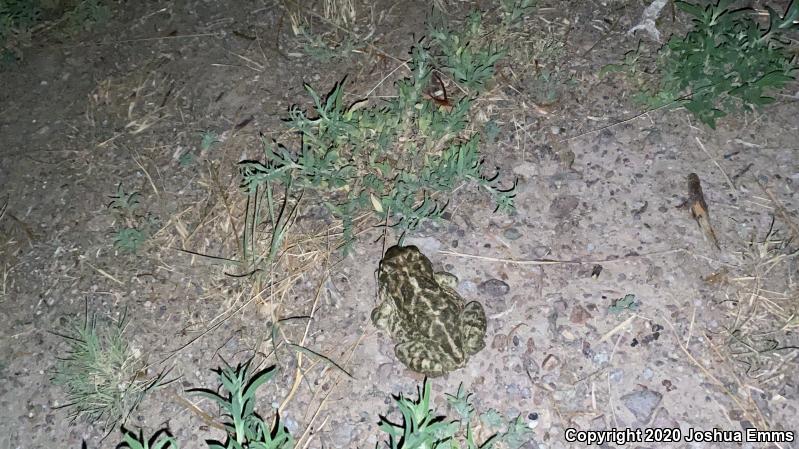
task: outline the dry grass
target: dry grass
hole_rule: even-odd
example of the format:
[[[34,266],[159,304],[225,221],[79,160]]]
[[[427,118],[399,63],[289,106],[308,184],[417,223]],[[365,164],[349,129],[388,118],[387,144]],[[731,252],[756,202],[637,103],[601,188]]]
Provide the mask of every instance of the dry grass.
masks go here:
[[[743,367],[745,376],[762,385],[781,385],[785,378],[796,366],[799,353],[799,344],[793,331],[799,326],[799,288],[792,277],[799,251],[791,246],[789,240],[782,236],[771,226],[764,237],[751,239],[741,253],[746,274],[729,279],[737,286],[727,311],[729,324],[724,335],[727,355]]]
[[[730,401],[729,406],[738,410],[758,428],[771,429],[772,425],[753,397],[768,391],[776,392],[796,370],[799,352],[799,343],[793,331],[799,324],[796,312],[799,308],[799,290],[791,275],[791,270],[795,271],[798,250],[791,248],[790,240],[781,237],[772,224],[763,237],[749,239],[741,252],[741,262],[737,268],[743,275],[731,276],[728,267],[703,279],[707,283],[718,288],[727,287],[730,292],[720,304],[726,315],[726,324],[715,335],[707,331],[696,336],[699,345],[712,355],[713,359],[724,363],[708,364],[697,359],[690,350],[690,332],[684,344],[673,323],[664,317],[675,336],[676,343],[691,363],[695,365],[714,388],[723,393]]]
[[[358,0],[320,0],[313,2],[301,2],[294,0],[283,0],[283,6],[287,13],[294,35],[300,35],[302,29],[306,29],[310,22],[311,18],[317,18],[339,29],[351,29],[359,18],[359,12],[364,8]]]

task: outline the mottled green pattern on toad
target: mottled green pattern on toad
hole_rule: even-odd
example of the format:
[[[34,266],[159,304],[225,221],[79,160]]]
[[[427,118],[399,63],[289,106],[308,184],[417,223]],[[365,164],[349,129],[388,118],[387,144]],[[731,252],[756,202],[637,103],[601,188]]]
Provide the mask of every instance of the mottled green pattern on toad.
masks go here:
[[[478,352],[483,348],[486,329],[486,317],[482,305],[475,301],[466,303],[454,289],[454,276],[448,273],[434,273],[431,262],[414,246],[395,246],[388,249],[380,264],[378,272],[379,303],[370,316],[376,327],[388,332],[395,343],[395,353],[398,359],[411,370],[433,376],[440,375],[464,366],[469,356]]]

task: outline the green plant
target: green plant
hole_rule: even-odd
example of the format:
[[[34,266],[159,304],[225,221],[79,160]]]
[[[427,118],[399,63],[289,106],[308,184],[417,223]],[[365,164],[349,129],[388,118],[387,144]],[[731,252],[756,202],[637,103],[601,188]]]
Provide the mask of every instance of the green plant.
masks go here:
[[[62,11],[64,2],[56,0],[0,0],[0,64],[8,65],[14,62],[22,56],[22,47],[29,45],[31,40],[31,35],[36,29],[40,29],[46,19],[54,19],[53,24],[58,24],[61,30],[67,33],[73,33],[99,22],[106,21],[110,16],[110,10],[103,0],[82,0],[69,9]],[[59,14],[61,17],[52,17]]]
[[[659,52],[657,76],[652,80],[646,80],[645,72],[638,69],[639,54],[627,54],[625,64],[607,67],[607,71],[625,69],[631,76],[639,78],[638,85],[642,92],[636,97],[650,107],[659,107],[672,103],[681,104],[701,121],[714,129],[717,120],[731,112],[759,108],[773,102],[770,92],[781,88],[794,78],[798,67],[795,59],[787,53],[783,34],[790,29],[798,28],[793,22],[799,17],[799,2],[793,1],[782,16],[769,7],[769,27],[763,28],[750,17],[751,9],[730,9],[733,0],[719,0],[704,7],[682,1],[674,2],[678,7],[692,16],[694,28],[684,36],[673,36]]]
[[[518,416],[509,422],[508,429],[497,437],[497,442],[501,444],[508,449],[516,449],[520,448],[534,439],[534,434],[532,430],[521,416]]]
[[[121,214],[131,213],[139,207],[141,194],[136,191],[126,193],[121,183],[119,183],[115,194],[110,196],[112,200],[107,207]]]
[[[481,414],[480,415],[480,420],[482,424],[490,428],[497,428],[501,425],[502,421],[502,416],[497,410],[492,408]]]
[[[538,0],[501,0],[500,4],[501,12],[503,16],[502,21],[502,26],[507,29],[513,28],[519,25],[524,15],[530,13],[534,8]]]
[[[284,426],[280,424],[278,415],[276,414],[271,427],[254,411],[255,406],[257,389],[272,378],[275,373],[275,366],[250,374],[252,359],[234,368],[228,365],[216,370],[220,384],[225,389],[225,393],[202,389],[190,390],[199,395],[207,398],[218,404],[223,411],[223,416],[228,419],[223,425],[227,432],[227,439],[224,443],[217,441],[206,441],[209,449],[291,449],[294,445],[293,439]]]
[[[443,33],[434,43],[443,42],[452,48],[442,51],[444,59],[458,65],[447,70],[475,91],[457,99],[447,99],[444,106],[431,97],[429,89],[434,80],[441,82],[432,72],[437,58],[431,54],[429,47],[421,44],[412,49],[410,63],[411,75],[396,82],[396,96],[382,105],[367,107],[364,102],[345,104],[343,82],[337,84],[325,98],[309,86],[305,86],[313,101],[314,111],[310,114],[297,107],[291,109],[287,123],[292,132],[300,136],[299,148],[295,150],[276,142],[264,141],[264,161],[243,161],[240,165],[243,190],[249,195],[256,195],[262,185],[267,184],[269,188],[260,190],[261,196],[270,194],[272,185],[291,186],[285,193],[291,196],[306,190],[315,191],[332,214],[343,222],[345,242],[351,242],[353,218],[358,214],[370,209],[382,220],[391,220],[391,225],[410,230],[414,229],[424,220],[440,216],[447,204],[452,191],[464,181],[473,181],[495,199],[498,210],[507,211],[513,208],[514,186],[504,189],[494,183],[498,175],[485,176],[479,147],[481,135],[468,129],[471,107],[501,54],[492,43],[473,44]],[[466,32],[470,37],[480,30],[479,16],[471,15],[469,21],[474,31]],[[263,219],[259,213],[247,227],[257,227]],[[270,213],[271,222],[281,214]],[[252,235],[244,241],[252,242]]]
[[[362,38],[358,35],[356,23],[359,19],[358,8],[359,1],[351,0],[326,0],[310,2],[303,2],[295,0],[282,0],[287,10],[293,33],[305,54],[320,62],[326,62],[351,55],[358,45],[365,43],[368,38]],[[324,24],[322,31],[313,28],[314,18],[319,20]],[[375,24],[371,23],[364,28],[374,28]],[[365,15],[372,20],[373,16]]]
[[[188,151],[184,153],[178,158],[178,162],[181,167],[187,167],[193,164],[196,158],[194,154],[190,151]]]
[[[249,187],[245,212],[245,228],[243,232],[242,245],[243,262],[252,270],[258,270],[261,265],[270,266],[275,259],[289,230],[293,217],[297,210],[300,200],[292,201],[289,194],[293,179],[289,177],[286,181],[281,202],[276,198],[274,182],[269,179],[264,179]],[[261,227],[262,218],[262,205],[265,200],[266,204],[267,221],[271,224],[270,242],[269,247],[265,254],[260,254],[256,246],[256,229]],[[265,188],[261,188],[261,184],[265,184]]]
[[[219,142],[219,138],[217,134],[212,131],[207,131],[202,133],[201,138],[201,150],[206,151]]]
[[[623,298],[619,298],[613,301],[613,303],[608,309],[610,313],[618,314],[625,310],[629,310],[634,311],[638,309],[639,305],[634,294],[626,294]]]
[[[298,36],[303,46],[303,52],[313,59],[324,63],[351,55],[356,48],[356,43],[350,35],[346,34],[340,39],[333,36],[332,38],[325,35],[317,34],[310,34],[303,29]]]
[[[146,234],[141,230],[134,228],[124,228],[117,231],[114,237],[114,247],[131,253],[137,252],[147,238]]]
[[[471,394],[464,391],[462,382],[459,386],[457,391],[454,395],[446,394],[445,395],[450,406],[460,415],[462,419],[468,422],[474,412],[474,408],[469,401]]]
[[[139,403],[149,390],[157,386],[162,376],[151,379],[140,379],[140,372],[144,368],[142,360],[133,356],[124,336],[126,321],[124,314],[115,326],[98,328],[95,315],[89,316],[88,309],[83,320],[72,322],[64,332],[56,334],[65,339],[68,346],[67,355],[58,359],[53,378],[54,383],[63,386],[69,401],[64,407],[70,410],[70,418],[81,419],[92,423],[102,421],[106,429],[111,429],[118,423],[125,420],[127,416]]]
[[[271,427],[254,411],[257,389],[272,378],[275,372],[275,366],[250,374],[252,359],[233,368],[225,363],[224,367],[215,370],[224,393],[203,389],[189,390],[196,394],[207,398],[218,404],[223,411],[223,416],[229,420],[223,423],[227,435],[225,443],[213,440],[206,440],[209,449],[292,449],[295,442],[285,427],[280,424],[277,414]],[[137,434],[123,427],[123,441],[119,446],[131,449],[179,449],[179,443],[165,430],[158,431],[148,441],[141,430]]]
[[[479,445],[475,441],[470,422],[474,409],[468,401],[469,396],[460,385],[456,395],[447,395],[451,405],[465,413],[461,421],[447,420],[447,416],[437,416],[430,406],[430,382],[425,380],[421,390],[417,386],[417,399],[410,399],[401,394],[394,398],[402,418],[401,422],[394,423],[381,415],[379,428],[389,436],[384,446],[393,449],[491,449],[495,443],[501,442],[505,447],[515,449],[533,439],[534,435],[521,417],[511,420],[505,432],[491,436]],[[234,368],[226,364],[216,371],[224,394],[202,389],[191,390],[216,402],[221,408],[228,421],[223,424],[227,433],[227,442],[207,441],[208,447],[214,449],[287,449],[294,447],[295,442],[276,416],[271,427],[254,412],[256,390],[274,376],[275,366],[249,375],[251,360]],[[179,449],[178,443],[164,430],[157,432],[147,441],[141,431],[137,434],[123,428],[123,443],[119,446],[134,449]],[[498,427],[503,417],[492,408],[481,418]]]
[[[0,0],[0,63],[0,67],[7,67],[14,63],[21,56],[21,51],[20,47],[26,42],[30,42],[30,30],[40,19],[42,10],[37,2],[26,0]]]
[[[29,28],[39,21],[42,11],[40,2],[25,0],[0,0],[0,31],[0,38],[5,38],[16,29],[25,29]]]
[[[139,449],[164,449],[168,448],[175,449],[179,449],[179,445],[175,439],[165,430],[161,430],[157,432],[148,440],[146,440],[141,429],[137,435],[129,430],[122,428],[123,440],[118,447],[120,448]]]
[[[482,25],[482,16],[478,11],[474,11],[467,17],[465,25],[460,27],[461,31],[455,31],[449,28],[442,22],[431,27],[429,33],[432,40],[441,50],[443,54],[441,60],[444,71],[451,75],[454,80],[469,90],[482,89],[486,81],[493,77],[495,64],[505,55],[505,51],[497,44],[484,38],[485,32]]]
[[[430,383],[426,379],[421,392],[417,387],[418,398],[413,400],[400,395],[395,398],[397,405],[402,416],[402,422],[398,424],[391,423],[387,418],[381,417],[380,429],[388,434],[389,438],[386,446],[392,449],[426,449],[445,448],[450,449],[463,447],[456,437],[465,422],[466,430],[464,439],[467,449],[492,448],[493,435],[479,446],[474,440],[469,419],[465,416],[463,422],[455,421],[446,421],[446,417],[434,415],[434,411],[430,407]],[[473,412],[473,407],[468,402],[468,396],[460,387],[457,394],[449,397],[455,401],[462,410]]]
[[[104,0],[83,0],[73,8],[65,12],[63,17],[64,23],[63,29],[68,33],[73,34],[81,30],[87,29],[97,23],[101,23],[106,21],[110,18],[111,14],[110,8],[106,5]]]
[[[126,251],[130,253],[135,253],[144,243],[149,237],[158,224],[157,218],[147,213],[138,213],[141,204],[140,201],[141,195],[138,191],[126,192],[120,183],[115,194],[109,197],[113,200],[107,205],[113,214],[123,223],[122,227],[116,230],[113,239],[115,248]]]

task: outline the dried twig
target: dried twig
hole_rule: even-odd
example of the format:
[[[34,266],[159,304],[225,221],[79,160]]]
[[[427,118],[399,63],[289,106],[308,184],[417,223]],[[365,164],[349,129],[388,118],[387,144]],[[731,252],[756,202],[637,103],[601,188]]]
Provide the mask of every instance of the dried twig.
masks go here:
[[[791,238],[795,241],[799,241],[799,227],[793,220],[786,209],[782,204],[760,181],[756,179],[758,185],[766,194],[773,204],[776,211],[782,220],[787,224],[791,231]]]
[[[703,144],[699,138],[695,137],[697,143],[700,148],[711,160],[721,172],[725,178],[732,192],[736,192],[736,188],[732,180],[726,172],[712,155],[708,152]]]
[[[638,258],[670,254],[687,250],[683,248],[672,249],[640,254],[629,254],[624,256],[612,257],[601,259],[573,260],[541,259],[516,260],[512,259],[500,258],[460,253],[455,251],[439,250],[440,254],[490,261],[518,265],[571,265],[594,264],[609,263]]]

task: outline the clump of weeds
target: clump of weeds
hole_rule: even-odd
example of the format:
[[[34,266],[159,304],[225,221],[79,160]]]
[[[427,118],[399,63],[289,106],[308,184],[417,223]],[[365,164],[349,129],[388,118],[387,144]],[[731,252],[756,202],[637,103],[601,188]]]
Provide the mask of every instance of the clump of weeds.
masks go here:
[[[110,17],[111,13],[107,0],[83,0],[78,2],[62,0],[0,0],[0,68],[10,67],[23,57],[23,49],[31,45],[33,35],[51,29],[66,35],[74,34],[95,24],[106,22]]]
[[[365,213],[374,214],[379,221],[402,230],[414,230],[425,220],[441,217],[456,187],[468,182],[492,197],[497,211],[513,210],[514,183],[500,184],[498,171],[487,172],[480,149],[484,137],[475,130],[471,120],[477,99],[486,91],[495,72],[495,66],[505,53],[505,48],[490,38],[493,34],[484,27],[482,15],[476,12],[469,15],[464,26],[456,30],[441,26],[431,27],[431,36],[413,47],[407,66],[411,74],[395,82],[395,95],[383,103],[371,105],[369,100],[345,102],[344,82],[337,83],[327,95],[322,95],[309,85],[304,86],[313,103],[312,112],[293,107],[286,122],[291,132],[300,139],[293,145],[263,140],[263,161],[245,161],[241,163],[242,187],[253,207],[250,228],[257,228],[261,222],[271,221],[276,234],[282,229],[278,219],[287,217],[277,205],[275,191],[283,191],[283,203],[293,205],[304,194],[313,194],[343,226],[344,241],[348,244],[353,240],[353,220]],[[509,11],[507,17],[517,20],[520,15]],[[266,204],[262,213],[259,204]]]
[[[484,427],[502,427],[505,420],[505,431],[495,433],[479,443],[472,426],[475,410],[469,400],[470,396],[460,386],[456,395],[447,395],[449,404],[459,414],[461,419],[452,419],[438,414],[431,407],[431,390],[429,381],[425,380],[421,388],[417,388],[417,399],[409,398],[401,394],[393,398],[401,418],[396,423],[384,416],[380,417],[379,429],[387,435],[387,439],[376,446],[394,449],[488,449],[495,447],[515,449],[534,439],[534,435],[522,418],[506,420],[493,409],[481,415],[479,420]],[[226,441],[206,441],[210,449],[288,449],[301,446],[302,438],[296,442],[275,415],[270,425],[254,411],[256,390],[272,378],[275,371],[274,366],[250,375],[250,361],[235,368],[227,366],[217,370],[222,392],[207,390],[192,390],[218,403],[226,420],[220,425],[226,432]],[[125,429],[121,447],[132,449],[179,449],[179,443],[165,430],[161,430],[148,439],[141,431],[137,434]]]
[[[683,106],[700,121],[714,129],[717,120],[731,113],[756,110],[774,102],[773,94],[794,79],[799,68],[796,57],[789,54],[787,32],[799,26],[795,22],[799,15],[799,2],[792,1],[783,15],[768,7],[769,21],[765,28],[753,19],[751,8],[732,8],[733,0],[718,0],[713,4],[701,5],[680,1],[675,2],[678,8],[691,16],[695,27],[683,36],[672,36],[668,43],[657,51],[655,60],[639,46],[637,50],[627,53],[623,62],[606,66],[599,74],[617,71],[626,72],[637,93],[634,98],[648,107],[657,108],[672,104]]]
[[[147,378],[145,364],[142,358],[135,356],[124,335],[127,321],[124,315],[114,324],[97,321],[96,316],[87,311],[83,320],[75,320],[68,323],[65,329],[56,334],[63,338],[68,347],[65,355],[60,357],[54,371],[53,381],[64,389],[68,402],[62,407],[68,410],[71,419],[93,423],[100,422],[107,431],[126,421],[128,416],[138,405],[148,391],[160,385],[163,375]]]
[[[141,195],[138,191],[126,192],[120,182],[115,194],[110,197],[112,201],[107,206],[117,220],[119,224],[113,238],[114,247],[119,250],[131,253],[136,253],[152,234],[158,223],[156,218],[148,213],[142,213],[140,200]]]

